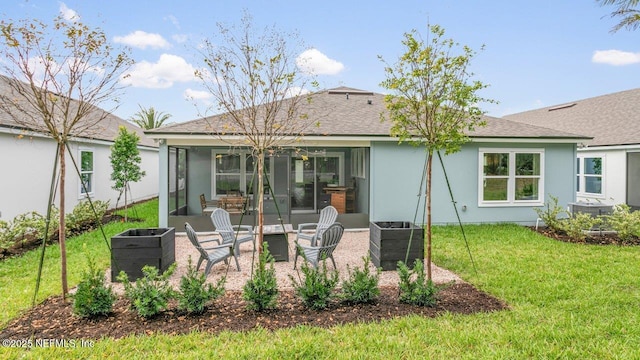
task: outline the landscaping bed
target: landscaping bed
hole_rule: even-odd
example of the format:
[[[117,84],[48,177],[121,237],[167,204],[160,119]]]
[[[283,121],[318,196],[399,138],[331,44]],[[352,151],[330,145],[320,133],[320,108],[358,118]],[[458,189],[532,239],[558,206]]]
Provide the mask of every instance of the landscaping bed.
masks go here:
[[[415,315],[433,317],[446,312],[462,314],[497,311],[508,308],[503,302],[476,289],[471,284],[457,283],[447,287],[439,293],[439,301],[434,308],[409,305],[398,302],[398,291],[396,287],[382,287],[377,303],[366,305],[352,305],[335,302],[327,310],[317,311],[307,309],[291,290],[280,291],[277,309],[261,313],[247,310],[240,291],[228,291],[219,299],[202,315],[194,316],[179,312],[175,306],[155,317],[145,320],[138,316],[135,311],[130,310],[128,302],[121,298],[116,301],[113,313],[109,316],[87,320],[72,316],[71,302],[63,302],[61,297],[52,297],[30,310],[22,316],[12,321],[0,334],[1,339],[49,338],[62,339],[100,339],[104,337],[120,338],[132,335],[147,335],[155,333],[183,334],[198,330],[215,334],[225,331],[246,331],[259,327],[271,330],[306,325],[322,327],[329,327],[341,324],[375,322],[408,315]]]
[[[625,240],[620,239],[616,233],[606,232],[599,233],[595,231],[590,234],[583,239],[578,239],[570,236],[565,233],[558,232],[546,227],[540,227],[537,229],[534,227],[528,227],[533,231],[537,232],[547,237],[565,242],[574,243],[579,243],[597,245],[609,245],[632,246],[640,246],[640,238],[635,237]]]

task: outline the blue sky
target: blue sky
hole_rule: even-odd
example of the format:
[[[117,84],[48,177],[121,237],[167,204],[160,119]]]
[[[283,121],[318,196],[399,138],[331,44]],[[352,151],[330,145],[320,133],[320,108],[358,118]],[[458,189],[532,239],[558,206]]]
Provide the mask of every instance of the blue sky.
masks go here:
[[[609,31],[616,22],[607,15],[614,9],[600,6],[595,0],[487,1],[456,0],[406,1],[337,1],[329,0],[312,2],[279,0],[259,1],[192,1],[134,1],[83,1],[5,0],[0,14],[3,20],[33,18],[47,21],[61,13],[79,15],[84,23],[102,28],[114,45],[130,45],[136,65],[131,69],[132,79],[115,114],[127,120],[141,105],[171,114],[171,121],[190,120],[199,117],[199,109],[184,96],[192,93],[202,105],[208,100],[198,80],[193,77],[193,70],[202,65],[197,56],[197,46],[206,38],[213,39],[218,21],[229,25],[238,24],[245,8],[252,15],[257,28],[274,25],[284,33],[296,31],[326,71],[318,77],[322,88],[347,86],[384,93],[379,84],[385,77],[378,54],[391,63],[403,52],[401,41],[404,33],[414,28],[426,36],[428,23],[444,26],[448,37],[479,52],[471,64],[475,77],[490,86],[481,94],[500,103],[484,107],[489,115],[499,116],[634,88],[640,85],[640,31],[633,32],[622,30],[613,34]]]

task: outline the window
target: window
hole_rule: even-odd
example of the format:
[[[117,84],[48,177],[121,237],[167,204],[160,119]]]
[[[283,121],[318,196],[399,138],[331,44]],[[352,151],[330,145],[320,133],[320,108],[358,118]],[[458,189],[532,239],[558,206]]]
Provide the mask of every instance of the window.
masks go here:
[[[92,150],[80,150],[80,176],[81,180],[80,189],[80,196],[93,193],[94,189],[94,157],[93,159],[94,154]]]
[[[254,178],[254,159],[252,155],[247,153],[236,153],[232,154],[226,153],[217,153],[213,152],[213,167],[215,175],[213,181],[213,196],[217,196],[240,192],[244,194],[253,194],[253,190],[257,184],[257,173]],[[266,170],[267,175],[271,180],[271,162],[269,157],[265,157],[264,165]],[[266,192],[267,183],[265,179],[264,183]]]
[[[485,206],[498,205],[536,205],[542,203],[543,185],[544,151],[540,149],[481,149],[479,153],[480,168],[479,195],[479,205]]]
[[[169,214],[174,215],[187,215],[187,194],[186,187],[188,170],[187,172],[187,164],[188,150],[184,148],[178,148],[169,146],[168,150],[169,150],[168,166],[169,178],[168,180],[169,184]]]
[[[603,196],[603,175],[604,156],[582,155],[577,158],[577,191],[579,194],[591,196]]]
[[[363,148],[351,149],[351,176],[359,178],[365,178],[365,149]]]

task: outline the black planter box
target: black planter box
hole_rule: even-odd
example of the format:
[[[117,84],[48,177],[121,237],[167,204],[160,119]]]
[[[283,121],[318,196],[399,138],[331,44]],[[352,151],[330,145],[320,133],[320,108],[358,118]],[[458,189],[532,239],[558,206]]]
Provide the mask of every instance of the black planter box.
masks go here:
[[[424,250],[423,229],[409,222],[398,222],[370,222],[370,254],[373,264],[385,271],[390,270],[396,270],[398,261],[405,261],[406,256],[412,229],[413,229],[413,235],[408,259],[406,263],[411,269],[416,259],[422,260],[424,257]]]
[[[121,270],[126,272],[130,281],[134,281],[143,276],[142,269],[146,264],[158,268],[160,272],[164,272],[175,260],[175,228],[130,229],[111,238],[112,257],[111,262],[111,280],[115,282],[118,275]]]

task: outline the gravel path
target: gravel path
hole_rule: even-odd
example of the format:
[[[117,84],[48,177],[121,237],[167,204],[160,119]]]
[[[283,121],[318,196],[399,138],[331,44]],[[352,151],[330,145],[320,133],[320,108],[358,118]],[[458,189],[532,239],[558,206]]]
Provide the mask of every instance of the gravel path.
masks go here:
[[[347,265],[352,268],[364,266],[362,258],[368,254],[369,244],[369,230],[350,230],[345,232],[338,246],[334,252],[334,256],[341,279],[348,277]],[[228,266],[222,262],[214,265],[208,277],[208,281],[214,282],[226,274],[227,279],[225,287],[230,290],[241,290],[244,285],[251,275],[253,259],[257,264],[257,252],[254,260],[252,243],[245,243],[240,246],[240,256],[239,260],[241,271],[237,271],[235,261],[231,260]],[[171,276],[170,281],[176,289],[182,275],[186,273],[189,255],[195,266],[199,257],[197,252],[184,233],[176,233],[176,261],[178,265],[175,273]],[[298,270],[293,269],[294,250],[293,248],[295,233],[289,235],[289,262],[274,262],[279,289],[292,289],[291,281],[289,275],[296,277],[303,275],[299,270],[302,258],[298,257]],[[451,272],[433,265],[432,270],[433,281],[437,283],[463,282],[458,276]],[[398,285],[397,271],[383,271],[380,276],[379,286]],[[122,284],[114,283],[114,290],[122,292]],[[202,238],[212,238],[214,234],[202,234]],[[330,260],[327,265],[328,269],[333,269]],[[107,271],[107,278],[110,279],[110,271]],[[199,270],[203,271],[204,265]]]

